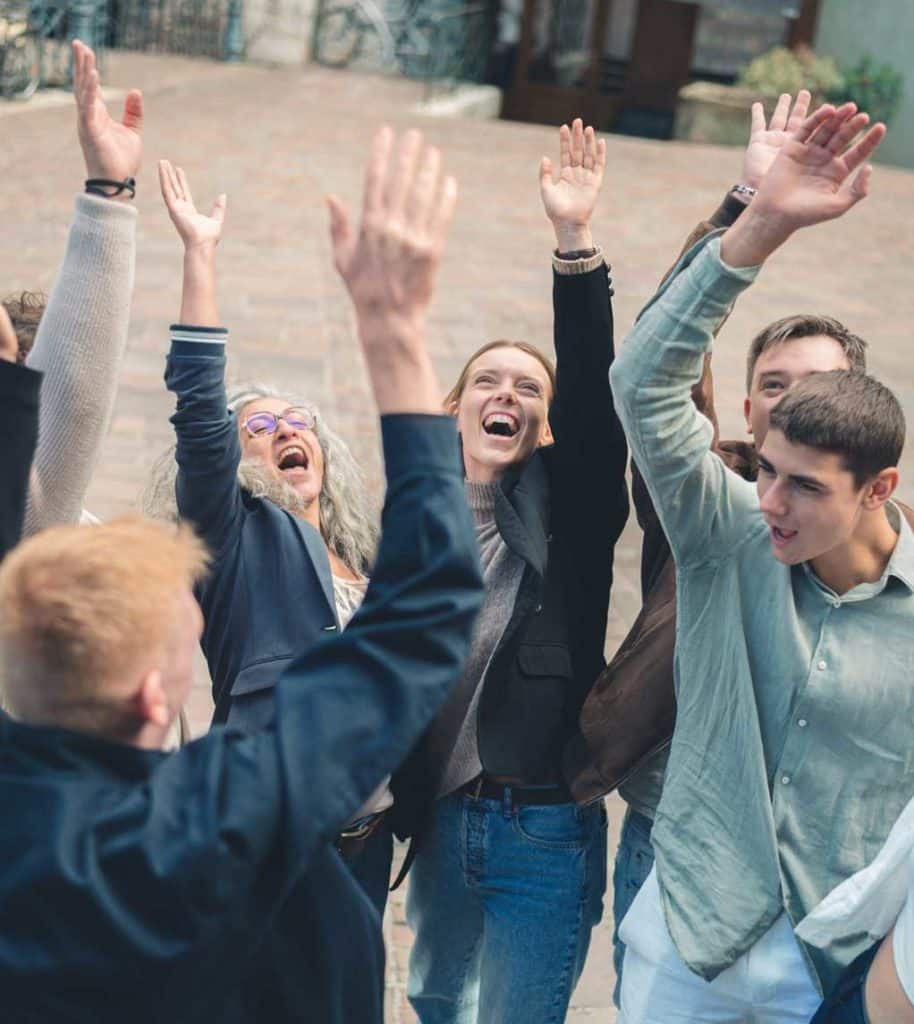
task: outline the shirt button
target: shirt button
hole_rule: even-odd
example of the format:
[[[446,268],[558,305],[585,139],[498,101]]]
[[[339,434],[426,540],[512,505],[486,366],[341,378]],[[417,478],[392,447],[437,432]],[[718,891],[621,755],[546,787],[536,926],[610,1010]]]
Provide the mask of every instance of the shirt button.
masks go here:
[[[781,783],[784,785],[788,785],[791,781],[791,777],[785,774],[781,778]]]
[[[800,728],[804,728],[808,725],[808,721],[804,718],[799,718],[797,723]]]
[[[820,660],[817,664],[817,668],[821,671],[827,670],[827,662],[824,660]]]

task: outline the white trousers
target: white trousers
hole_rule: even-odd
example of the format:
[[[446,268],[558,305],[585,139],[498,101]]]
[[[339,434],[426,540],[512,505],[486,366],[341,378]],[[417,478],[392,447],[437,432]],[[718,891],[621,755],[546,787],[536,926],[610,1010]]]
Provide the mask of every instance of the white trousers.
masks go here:
[[[744,955],[709,983],[691,971],[680,958],[666,926],[656,874],[653,869],[620,926],[620,937],[626,947],[622,976],[620,1024],[807,1024],[822,1001],[788,918],[782,914],[772,926]]]

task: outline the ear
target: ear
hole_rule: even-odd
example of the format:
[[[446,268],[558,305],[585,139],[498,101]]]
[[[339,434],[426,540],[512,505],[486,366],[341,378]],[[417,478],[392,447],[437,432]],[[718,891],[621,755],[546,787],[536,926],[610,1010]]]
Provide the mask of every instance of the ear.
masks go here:
[[[144,722],[164,728],[169,726],[171,719],[171,714],[166,693],[163,685],[161,672],[157,669],[151,669],[143,675],[135,700],[137,712]]]
[[[877,510],[885,505],[897,488],[899,480],[898,468],[890,467],[883,470],[865,485],[862,505],[865,510],[870,511]]]
[[[747,433],[751,435],[753,433],[750,416],[751,416],[751,398],[747,395],[744,400],[744,415],[747,427]]]
[[[548,445],[554,443],[554,437],[552,433],[550,424],[549,424],[548,419],[545,423],[538,442],[538,447]]]
[[[444,409],[447,414],[456,418],[459,410],[459,404],[458,400],[452,400],[452,401],[444,405]]]

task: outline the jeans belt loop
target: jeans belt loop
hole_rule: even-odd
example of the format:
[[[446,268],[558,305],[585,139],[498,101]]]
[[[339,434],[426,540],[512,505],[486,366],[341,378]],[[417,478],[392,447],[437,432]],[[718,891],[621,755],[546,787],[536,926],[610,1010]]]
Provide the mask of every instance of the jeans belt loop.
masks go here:
[[[511,818],[513,811],[513,804],[512,791],[509,786],[504,786],[502,798],[502,809],[503,817],[507,820]]]

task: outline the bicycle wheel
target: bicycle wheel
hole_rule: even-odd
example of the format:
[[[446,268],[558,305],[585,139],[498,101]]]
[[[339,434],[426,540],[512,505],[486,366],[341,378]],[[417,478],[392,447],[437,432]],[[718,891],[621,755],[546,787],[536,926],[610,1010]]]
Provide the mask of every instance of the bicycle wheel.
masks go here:
[[[7,40],[0,56],[0,94],[3,98],[25,100],[32,96],[39,86],[41,79],[41,45],[37,36],[31,33],[24,33]]]
[[[362,26],[353,7],[337,7],[323,12],[316,29],[313,52],[315,60],[324,66],[338,68],[348,65],[356,56],[361,46]]]

